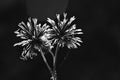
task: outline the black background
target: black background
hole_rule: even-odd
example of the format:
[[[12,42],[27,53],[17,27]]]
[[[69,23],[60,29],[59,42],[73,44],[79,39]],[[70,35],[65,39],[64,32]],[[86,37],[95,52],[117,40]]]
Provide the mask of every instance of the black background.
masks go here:
[[[66,11],[64,11],[68,13],[68,17],[72,16],[76,16],[76,20],[77,28],[82,28],[82,29],[84,33],[81,37],[83,41],[82,46],[81,46],[77,49],[72,49],[70,50],[66,48],[62,49],[60,49],[59,53],[60,57],[58,59],[58,80],[120,80],[120,62],[119,58],[120,54],[120,4],[119,0],[69,0],[69,2]],[[20,60],[19,57],[21,55],[22,47],[13,47],[13,44],[17,42],[21,41],[20,38],[16,38],[14,33],[13,32],[18,28],[17,24],[22,21],[26,21],[29,16],[26,11],[26,5],[24,0],[12,0],[14,1],[10,3],[9,4],[10,0],[5,0],[0,2],[0,80],[49,80],[50,75],[49,72],[40,55],[38,56],[33,58],[33,60],[29,60],[25,61]],[[62,59],[63,55],[65,55],[65,53],[69,53],[69,55],[65,61],[62,65],[59,65]]]

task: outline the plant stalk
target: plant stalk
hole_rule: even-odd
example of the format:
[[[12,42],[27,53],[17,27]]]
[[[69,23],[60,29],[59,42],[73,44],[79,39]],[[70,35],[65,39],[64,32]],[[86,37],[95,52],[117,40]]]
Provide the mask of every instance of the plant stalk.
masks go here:
[[[56,67],[57,56],[59,47],[59,45],[58,43],[55,51],[55,55],[53,59],[53,71],[52,78],[53,80],[57,80],[57,76]]]
[[[45,63],[51,74],[53,74],[53,72],[46,59],[46,57],[45,57],[43,52],[41,48],[39,51],[41,52],[41,55]]]

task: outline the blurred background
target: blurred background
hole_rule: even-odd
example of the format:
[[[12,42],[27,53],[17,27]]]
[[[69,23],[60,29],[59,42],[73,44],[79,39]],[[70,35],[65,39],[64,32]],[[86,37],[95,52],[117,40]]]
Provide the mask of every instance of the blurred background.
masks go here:
[[[61,49],[60,48],[58,61],[57,65],[58,75],[58,80],[120,80],[120,61],[119,63],[120,57],[120,5],[120,1],[118,0],[0,0],[0,80],[49,80],[50,75],[49,72],[40,55],[36,57],[33,58],[33,60],[29,60],[25,61],[19,59],[20,56],[22,51],[22,47],[13,47],[13,44],[17,42],[21,41],[21,39],[16,37],[14,33],[13,32],[18,29],[18,24],[22,21],[26,22],[29,16],[30,17],[34,17],[38,18],[41,22],[45,21],[47,17],[53,18],[54,20],[56,12],[60,14],[64,12],[68,13],[68,17],[75,16],[76,16],[76,20],[75,23],[77,24],[77,28],[82,28],[82,29],[84,33],[81,37],[84,43],[80,45],[82,45],[79,49],[75,49],[69,50],[67,48]],[[67,53],[69,54],[67,58],[64,62],[60,63],[63,59],[63,58]],[[49,56],[48,59],[50,60]]]

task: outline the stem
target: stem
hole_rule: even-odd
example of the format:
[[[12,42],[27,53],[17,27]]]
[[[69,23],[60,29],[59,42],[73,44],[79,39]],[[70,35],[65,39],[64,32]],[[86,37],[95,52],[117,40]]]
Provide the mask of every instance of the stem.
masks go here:
[[[51,74],[52,74],[52,70],[47,61],[42,50],[43,49],[38,50],[41,52],[41,55],[45,63]]]
[[[56,66],[57,57],[59,46],[59,45],[58,43],[55,51],[55,56],[53,58],[53,72],[52,76],[53,80],[57,80],[57,79]]]
[[[55,54],[53,62],[53,66],[56,70],[56,62],[58,51],[59,47],[58,43],[55,51]]]
[[[54,55],[52,51],[50,49],[49,51],[53,58],[54,58]]]

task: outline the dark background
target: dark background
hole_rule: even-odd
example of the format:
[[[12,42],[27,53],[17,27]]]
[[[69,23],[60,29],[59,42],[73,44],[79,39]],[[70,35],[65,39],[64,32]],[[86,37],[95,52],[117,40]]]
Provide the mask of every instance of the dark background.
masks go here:
[[[48,12],[43,18],[43,16],[46,11],[38,15],[34,14],[34,16],[41,18],[42,18],[42,22],[43,20],[46,16],[53,17],[52,13],[53,14],[65,12],[69,13],[67,17],[76,16],[76,23],[78,28],[82,28],[84,34],[81,36],[84,43],[80,44],[83,45],[77,49],[72,49],[70,50],[66,48],[60,50],[59,54],[60,56],[58,59],[58,80],[120,80],[120,62],[119,58],[120,54],[120,4],[119,0],[69,0],[68,4],[65,6],[65,10],[57,10],[57,11],[53,9],[53,13],[52,12],[49,16]],[[13,47],[13,44],[17,42],[21,41],[20,38],[15,37],[14,31],[18,29],[18,23],[22,21],[26,22],[28,17],[30,16],[27,11],[26,5],[26,1],[24,0],[1,0],[0,3],[0,80],[49,80],[50,75],[49,72],[40,55],[36,57],[32,60],[23,61],[19,59],[20,54],[21,56],[22,47]],[[63,56],[65,53],[69,53],[69,55],[65,61],[62,65],[60,64]],[[42,7],[40,11],[45,10],[47,5],[42,4]],[[63,6],[61,4],[58,9],[59,9]],[[57,7],[57,5],[53,5],[53,7]],[[39,2],[41,3],[43,1],[42,0]],[[50,10],[52,9],[46,8]]]

